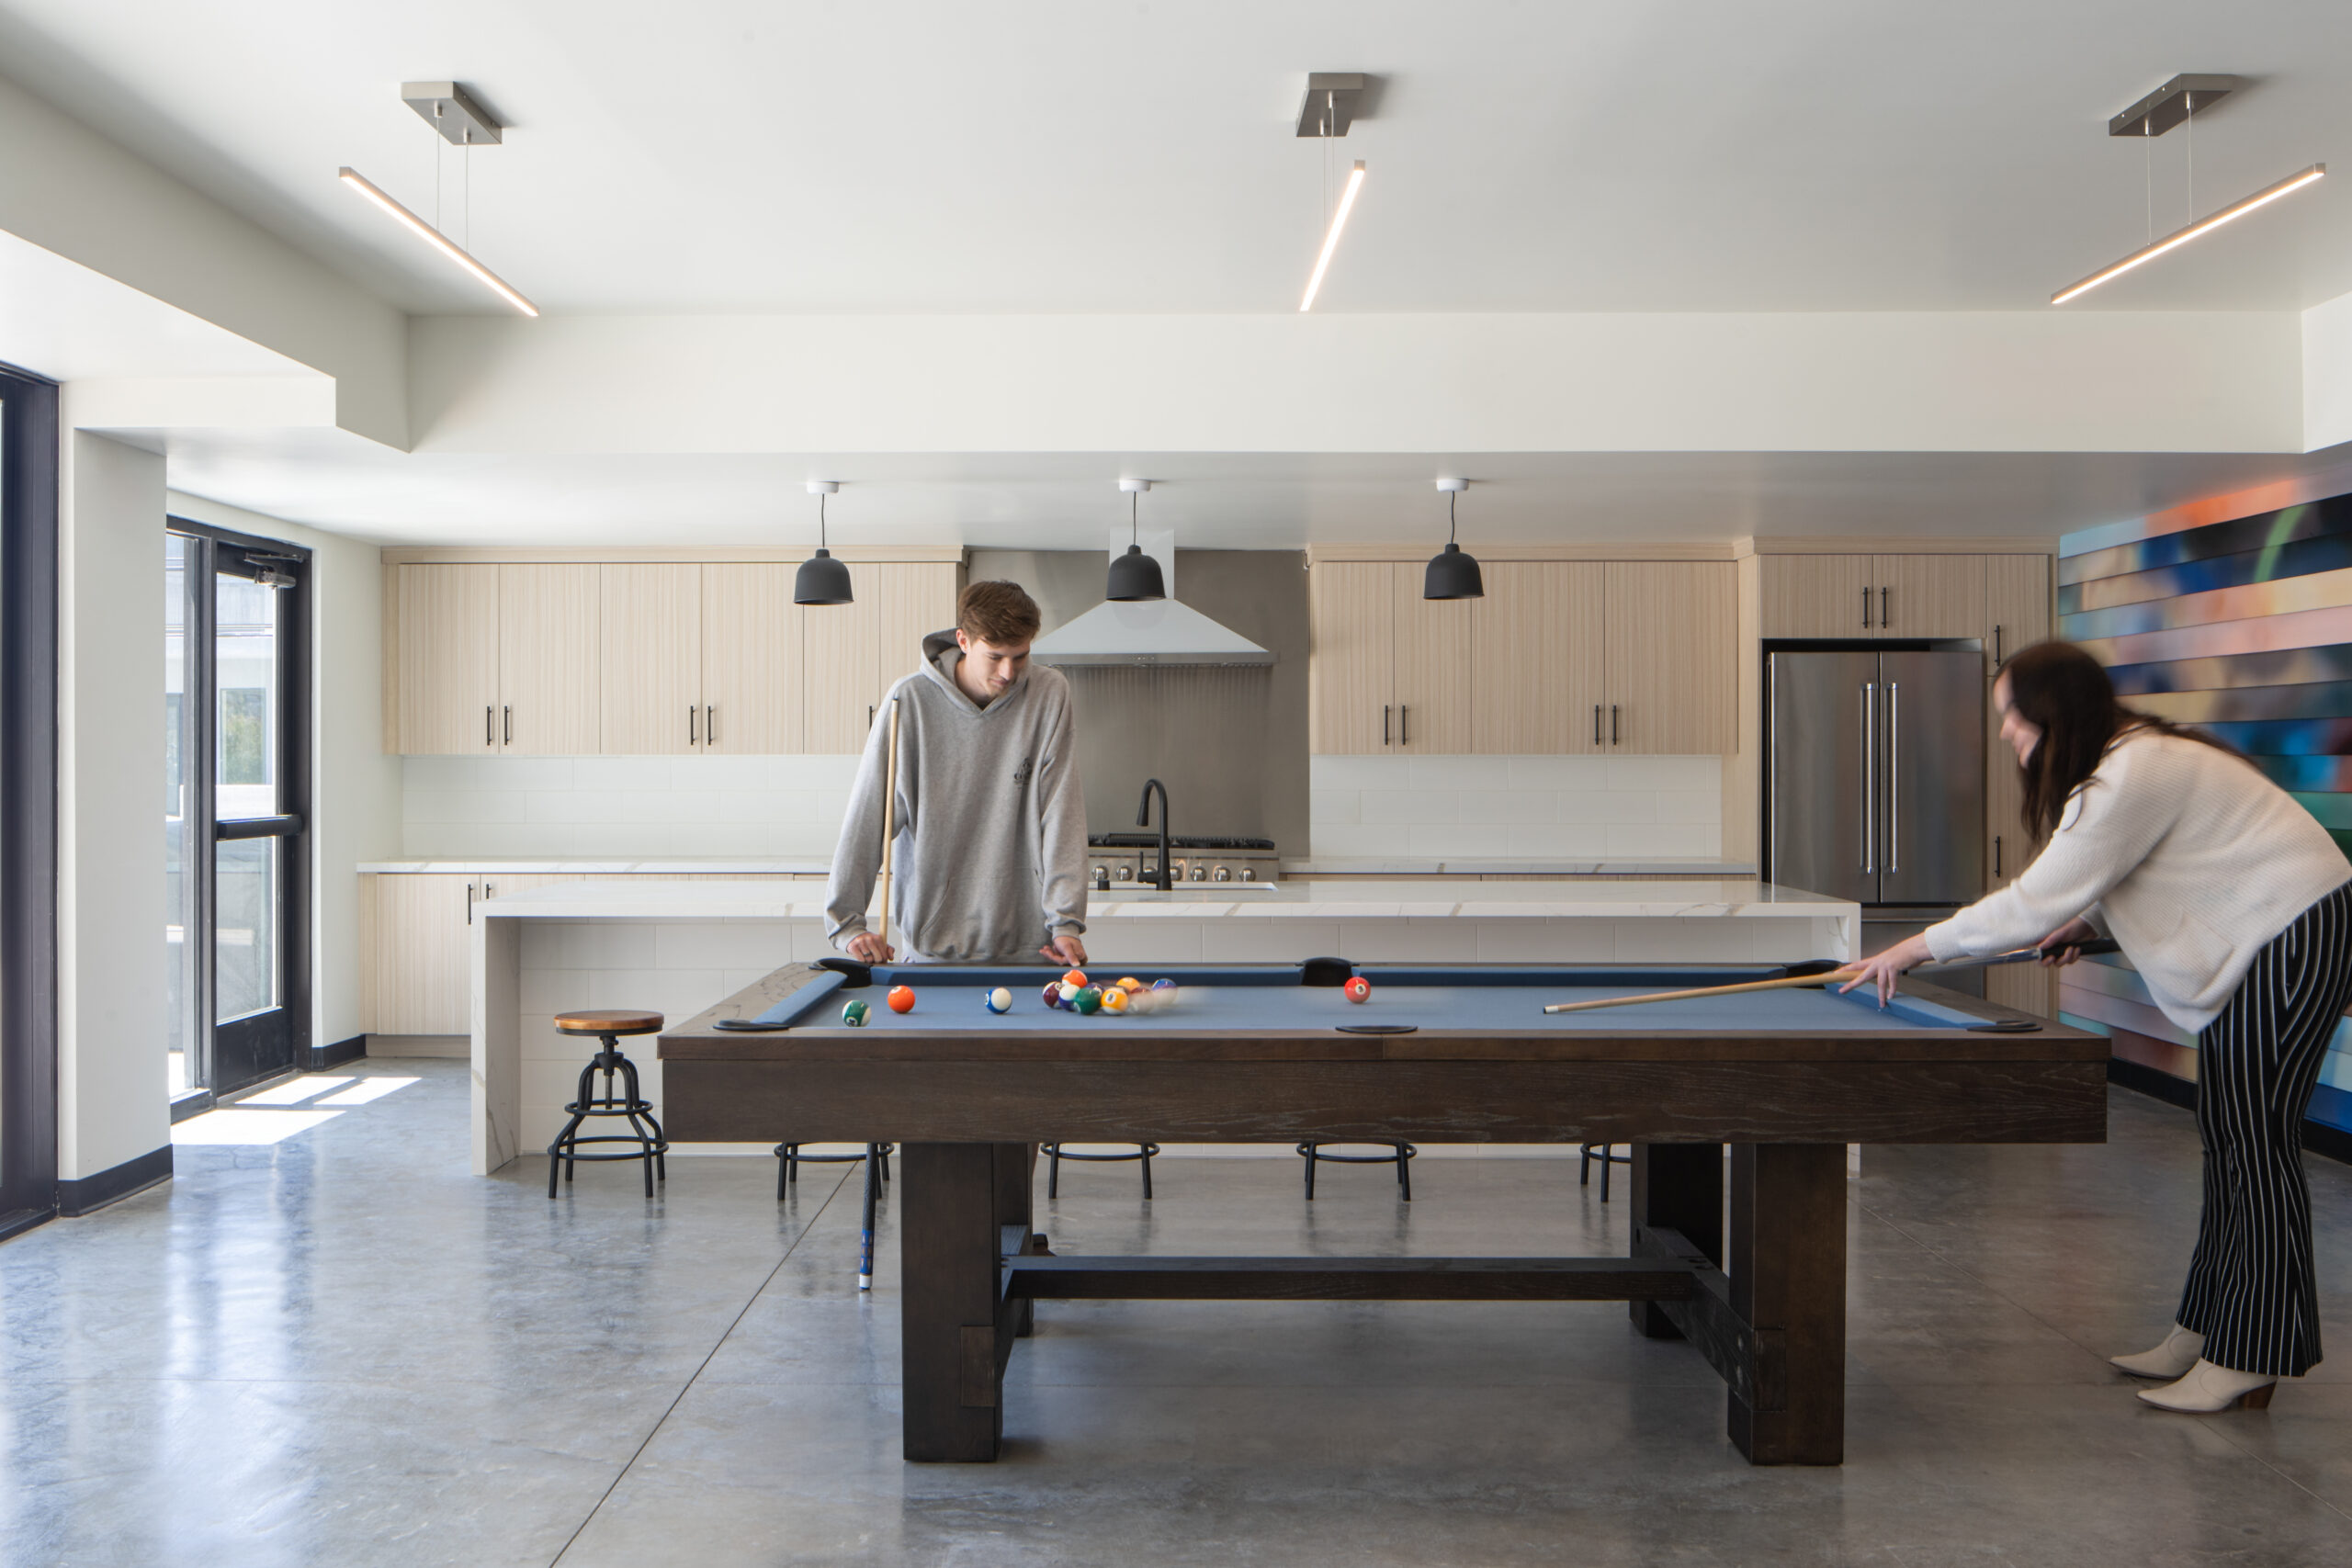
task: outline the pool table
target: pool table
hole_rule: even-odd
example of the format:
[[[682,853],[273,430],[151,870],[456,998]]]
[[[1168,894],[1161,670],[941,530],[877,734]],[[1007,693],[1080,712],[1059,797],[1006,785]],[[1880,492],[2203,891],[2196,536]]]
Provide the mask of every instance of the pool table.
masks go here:
[[[1908,986],[1892,1008],[1813,987],[1547,1016],[1544,1003],[1780,977],[1804,966],[1355,964],[1325,958],[1303,964],[1170,966],[1132,972],[1178,982],[1177,1001],[1143,1016],[1081,1015],[1043,1005],[1046,966],[790,964],[661,1038],[669,1135],[679,1140],[898,1143],[905,1457],[917,1461],[989,1461],[1002,1436],[1002,1370],[1037,1301],[1061,1299],[1626,1300],[1639,1333],[1688,1338],[1727,1382],[1729,1435],[1752,1462],[1838,1464],[1843,1456],[1847,1144],[2104,1142],[2106,1040],[1929,986]],[[1030,1223],[1035,1144],[1042,1142],[1305,1141],[1633,1144],[1631,1253],[1624,1258],[1056,1257]],[[1001,1017],[982,1007],[984,990],[1003,985],[1013,1001]],[[899,983],[917,992],[910,1013],[883,1004]],[[842,1023],[850,999],[869,1003],[865,1027]],[[1358,1004],[1340,987],[1358,974],[1372,988]]]

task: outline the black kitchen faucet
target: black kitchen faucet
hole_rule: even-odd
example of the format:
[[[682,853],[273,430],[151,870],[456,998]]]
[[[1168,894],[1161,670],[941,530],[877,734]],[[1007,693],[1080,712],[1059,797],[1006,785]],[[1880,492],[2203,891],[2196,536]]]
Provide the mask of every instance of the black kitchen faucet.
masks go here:
[[[1153,791],[1158,791],[1159,797],[1159,816],[1158,842],[1159,859],[1157,872],[1141,877],[1164,891],[1172,891],[1173,883],[1170,837],[1168,795],[1164,784],[1155,777],[1148,780],[1144,785],[1136,820],[1137,828],[1149,826],[1151,798]]]

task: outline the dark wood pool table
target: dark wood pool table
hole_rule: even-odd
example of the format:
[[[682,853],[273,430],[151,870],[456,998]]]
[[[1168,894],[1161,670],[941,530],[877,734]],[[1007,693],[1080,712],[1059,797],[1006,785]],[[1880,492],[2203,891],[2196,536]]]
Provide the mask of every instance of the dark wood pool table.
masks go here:
[[[1046,966],[791,964],[662,1037],[666,1125],[673,1140],[898,1143],[905,1457],[919,1461],[989,1461],[1002,1436],[1002,1370],[1036,1300],[1066,1299],[1627,1300],[1640,1333],[1688,1338],[1727,1382],[1729,1435],[1752,1462],[1836,1464],[1843,1459],[1847,1144],[2104,1142],[2105,1039],[1928,986],[1909,987],[1893,1009],[1815,988],[1550,1016],[1544,1002],[1768,978],[1781,965],[1354,964],[1333,959],[1279,965],[1177,965],[1135,972],[1179,983],[1177,1003],[1140,1017],[1081,1016],[1042,1004]],[[1036,1143],[1296,1140],[1633,1144],[1631,1255],[1623,1258],[1054,1257],[1029,1223]],[[890,984],[912,985],[918,1005],[902,1016],[882,1003]],[[998,984],[1012,992],[1012,1010],[992,1015],[980,998]],[[1371,982],[1369,1000],[1350,1002],[1340,986],[1352,973]],[[842,1026],[847,999],[869,1002],[866,1026]],[[761,1021],[752,1032],[719,1028],[721,1020]]]

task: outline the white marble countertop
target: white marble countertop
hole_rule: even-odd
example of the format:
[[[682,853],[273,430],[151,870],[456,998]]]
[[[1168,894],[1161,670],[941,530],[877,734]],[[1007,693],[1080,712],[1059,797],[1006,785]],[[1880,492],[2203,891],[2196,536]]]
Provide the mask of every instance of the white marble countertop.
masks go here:
[[[1340,876],[1445,876],[1520,875],[1558,877],[1598,876],[1687,876],[1752,879],[1758,870],[1753,861],[1660,857],[1636,860],[1583,860],[1311,858],[1283,862],[1284,877]],[[387,874],[501,874],[673,875],[744,874],[821,876],[830,874],[830,860],[808,857],[752,859],[671,857],[643,860],[594,860],[542,858],[396,860],[359,863],[357,873]]]
[[[1421,876],[1385,882],[1374,879],[1301,880],[1243,888],[1236,885],[1153,892],[1095,894],[1090,900],[1088,920],[1250,918],[1343,919],[1860,919],[1860,905],[1745,878],[1635,881],[1526,880],[1502,883]],[[660,919],[819,919],[823,899],[807,886],[750,883],[673,883],[649,878],[643,881],[562,884],[499,896],[477,907],[491,918]]]

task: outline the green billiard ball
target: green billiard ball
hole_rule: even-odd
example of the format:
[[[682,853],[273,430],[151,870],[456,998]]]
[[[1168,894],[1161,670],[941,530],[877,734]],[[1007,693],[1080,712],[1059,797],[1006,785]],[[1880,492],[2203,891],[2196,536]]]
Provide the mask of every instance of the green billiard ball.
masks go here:
[[[1072,1003],[1078,1012],[1087,1015],[1096,1014],[1102,1007],[1102,994],[1099,988],[1090,986],[1079,990]]]
[[[852,1000],[844,1005],[842,1015],[842,1023],[849,1027],[863,1027],[867,1021],[869,1010],[867,1003],[861,1000]]]

